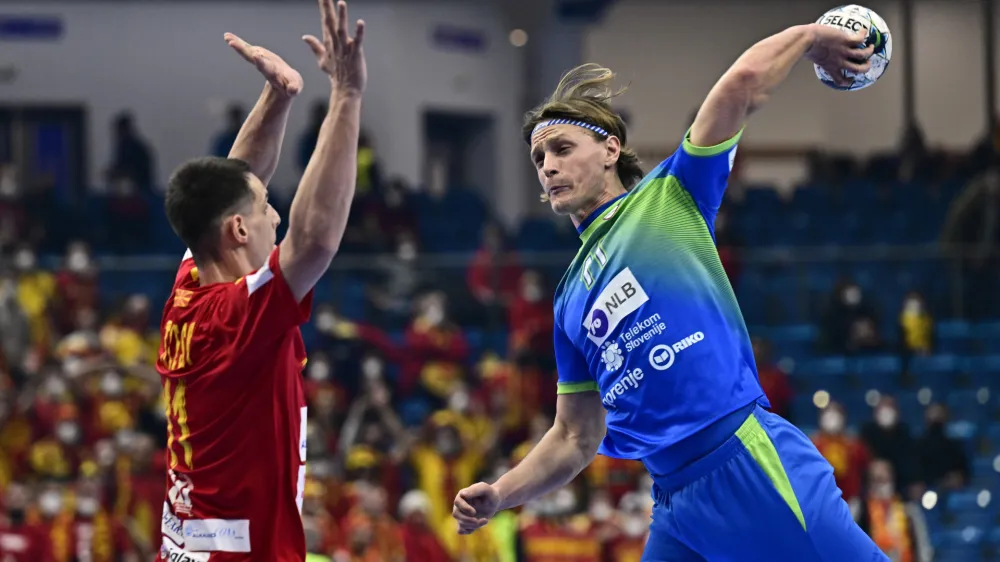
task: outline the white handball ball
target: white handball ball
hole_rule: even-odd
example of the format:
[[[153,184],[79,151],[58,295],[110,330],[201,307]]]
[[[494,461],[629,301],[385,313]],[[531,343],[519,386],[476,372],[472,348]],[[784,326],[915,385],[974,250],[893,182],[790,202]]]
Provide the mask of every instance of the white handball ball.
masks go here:
[[[852,4],[837,7],[826,12],[816,23],[842,29],[846,33],[855,33],[863,29],[868,31],[866,41],[858,47],[864,48],[874,44],[874,51],[870,59],[871,63],[870,69],[862,74],[843,71],[845,76],[853,80],[848,86],[841,86],[836,84],[829,73],[817,65],[814,66],[817,77],[829,87],[840,90],[859,90],[874,84],[884,73],[890,61],[892,52],[892,38],[886,22],[875,12],[862,6]]]

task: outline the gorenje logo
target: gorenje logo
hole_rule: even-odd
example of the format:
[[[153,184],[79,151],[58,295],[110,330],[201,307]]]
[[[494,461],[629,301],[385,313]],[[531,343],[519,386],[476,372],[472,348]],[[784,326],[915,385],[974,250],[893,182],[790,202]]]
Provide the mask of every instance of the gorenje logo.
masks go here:
[[[588,332],[587,337],[599,347],[624,318],[650,299],[627,266],[613,278],[598,296],[593,306],[584,319],[583,326]]]
[[[699,331],[670,346],[661,344],[654,347],[650,350],[649,357],[649,362],[651,367],[657,370],[664,371],[668,369],[673,365],[677,353],[705,339],[704,333]]]
[[[644,378],[644,374],[641,368],[636,368],[629,371],[616,383],[611,388],[605,395],[602,401],[607,409],[614,409],[617,398],[621,396],[627,391],[638,387],[640,383]]]

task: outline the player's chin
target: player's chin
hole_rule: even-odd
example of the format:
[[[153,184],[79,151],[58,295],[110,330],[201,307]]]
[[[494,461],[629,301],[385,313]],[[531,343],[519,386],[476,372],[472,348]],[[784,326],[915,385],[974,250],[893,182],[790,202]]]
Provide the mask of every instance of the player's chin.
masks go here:
[[[573,199],[568,191],[560,191],[550,196],[549,203],[554,213],[561,215],[567,215],[573,213],[575,210]]]

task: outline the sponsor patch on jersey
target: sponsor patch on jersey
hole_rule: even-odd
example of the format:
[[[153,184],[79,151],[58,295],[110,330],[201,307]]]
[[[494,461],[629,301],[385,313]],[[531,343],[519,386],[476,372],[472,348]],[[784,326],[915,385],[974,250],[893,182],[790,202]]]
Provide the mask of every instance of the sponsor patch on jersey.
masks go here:
[[[168,503],[164,501],[161,525],[161,532],[163,536],[169,538],[178,544],[183,544],[182,524],[180,519],[175,515],[171,511]]]
[[[193,519],[183,521],[183,532],[185,548],[197,551],[232,552],[251,552],[248,519],[234,520],[212,519]]]
[[[587,338],[598,346],[602,345],[624,318],[637,309],[650,299],[627,266],[613,278],[604,288],[595,301],[593,306],[584,318],[583,326],[587,331]]]
[[[189,552],[183,549],[169,539],[164,537],[160,550],[160,557],[167,562],[208,562],[210,556],[210,552]]]
[[[651,349],[649,355],[649,363],[652,368],[660,371],[664,371],[670,368],[674,363],[677,354],[686,349],[704,340],[705,336],[703,332],[699,331],[671,345],[660,344]]]

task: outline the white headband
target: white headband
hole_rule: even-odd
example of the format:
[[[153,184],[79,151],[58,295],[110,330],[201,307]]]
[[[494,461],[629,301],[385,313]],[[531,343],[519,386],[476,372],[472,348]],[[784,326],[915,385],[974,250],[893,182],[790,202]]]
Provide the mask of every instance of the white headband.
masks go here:
[[[609,133],[604,129],[598,126],[582,121],[570,119],[558,118],[556,119],[552,119],[538,123],[534,128],[532,132],[532,136],[539,132],[540,130],[550,126],[565,124],[577,126],[595,132],[604,137],[610,137]]]

